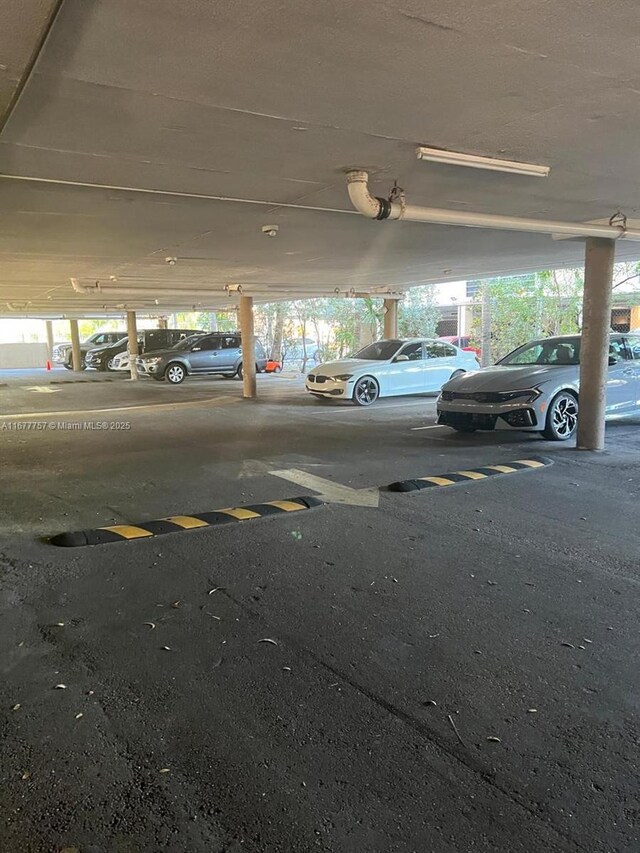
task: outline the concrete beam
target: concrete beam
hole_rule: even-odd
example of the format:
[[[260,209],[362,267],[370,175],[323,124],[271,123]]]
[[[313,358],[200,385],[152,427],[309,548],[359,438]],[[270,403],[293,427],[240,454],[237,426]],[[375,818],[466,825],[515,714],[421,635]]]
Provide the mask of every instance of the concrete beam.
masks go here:
[[[72,366],[74,372],[82,372],[82,354],[80,344],[78,321],[77,319],[69,319],[71,340],[72,346]]]
[[[47,357],[49,361],[52,361],[53,357],[54,338],[53,331],[53,324],[51,320],[46,320],[45,323],[46,327],[47,345]]]
[[[605,412],[608,368],[613,269],[615,253],[615,241],[602,238],[587,238],[585,253],[585,275],[583,305],[583,322],[580,361],[580,391],[577,445],[579,450],[603,450],[605,442]]]
[[[135,381],[139,379],[136,364],[136,358],[138,354],[137,326],[136,319],[136,315],[134,311],[127,311],[127,322],[128,344],[128,348],[130,356],[130,378]]]
[[[0,133],[4,129],[16,105],[33,69],[62,5],[62,0],[1,0],[0,5],[0,56],[7,72],[0,75]]]
[[[384,330],[383,334],[385,339],[394,339],[398,337],[398,300],[394,299],[384,299]]]
[[[239,320],[241,333],[242,353],[243,385],[243,398],[251,399],[257,397],[256,368],[254,326],[253,297],[241,295],[239,302]]]

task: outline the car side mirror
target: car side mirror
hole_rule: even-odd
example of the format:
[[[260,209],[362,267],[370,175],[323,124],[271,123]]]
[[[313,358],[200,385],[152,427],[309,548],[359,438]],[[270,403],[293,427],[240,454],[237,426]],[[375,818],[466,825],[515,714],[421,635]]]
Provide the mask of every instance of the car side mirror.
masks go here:
[[[609,355],[608,361],[608,365],[611,366],[618,364],[619,359],[613,355]]]
[[[404,354],[399,354],[401,355],[396,356],[394,360],[395,363],[403,362],[407,362],[409,361],[409,357],[408,356]]]

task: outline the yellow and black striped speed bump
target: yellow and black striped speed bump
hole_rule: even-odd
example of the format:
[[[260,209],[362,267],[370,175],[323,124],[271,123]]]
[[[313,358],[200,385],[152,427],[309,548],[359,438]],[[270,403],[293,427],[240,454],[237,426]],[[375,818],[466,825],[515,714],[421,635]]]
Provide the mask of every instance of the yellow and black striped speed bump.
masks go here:
[[[406,480],[392,483],[387,487],[389,491],[398,492],[406,492],[442,486],[447,486],[481,480],[497,475],[514,473],[522,471],[543,468],[553,464],[551,459],[540,456],[533,456],[526,459],[441,474],[436,476],[429,476]]]
[[[89,530],[62,533],[50,538],[51,544],[64,547],[72,547],[103,544],[147,538],[176,532],[226,524],[305,510],[323,505],[323,501],[310,495],[290,499],[223,509],[192,515],[181,515],[143,522],[133,525],[123,524]]]

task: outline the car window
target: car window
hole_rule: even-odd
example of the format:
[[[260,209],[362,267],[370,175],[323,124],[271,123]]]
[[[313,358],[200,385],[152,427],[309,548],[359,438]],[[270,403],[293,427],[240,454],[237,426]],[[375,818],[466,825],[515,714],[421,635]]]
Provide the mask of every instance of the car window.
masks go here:
[[[220,339],[220,345],[222,349],[236,349],[240,347],[240,339],[236,336],[225,336]]]
[[[352,356],[357,359],[383,361],[391,359],[397,352],[402,342],[398,340],[384,340],[370,344],[357,352]]]
[[[609,346],[609,358],[617,361],[628,360],[631,358],[631,354],[624,345],[624,341],[621,339],[611,339]]]
[[[640,337],[626,337],[625,340],[629,354],[630,358],[640,361]]]
[[[424,359],[421,341],[405,345],[397,356],[406,356],[409,361],[418,361]]]
[[[196,338],[193,343],[199,350],[206,351],[219,350],[221,347],[221,342],[219,337],[204,337],[202,338]]]
[[[468,337],[463,337],[458,339],[458,341],[454,341],[457,345],[458,346],[462,348],[467,347],[470,345],[470,338]]]
[[[438,342],[426,343],[425,346],[426,358],[439,358],[455,356],[457,354],[455,349],[448,344]]]
[[[580,348],[580,338],[553,339],[530,342],[517,349],[497,363],[501,365],[551,365],[556,366],[575,365],[579,364]]]
[[[108,337],[104,334],[99,334],[95,337],[94,342],[97,346],[98,345],[108,342]]]

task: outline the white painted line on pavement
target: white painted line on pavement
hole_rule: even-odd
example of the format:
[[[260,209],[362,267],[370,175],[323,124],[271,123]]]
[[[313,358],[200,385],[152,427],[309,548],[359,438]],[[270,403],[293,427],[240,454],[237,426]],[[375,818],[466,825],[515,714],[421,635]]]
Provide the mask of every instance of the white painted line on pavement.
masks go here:
[[[222,396],[211,400],[192,401],[141,405],[132,406],[77,410],[42,412],[17,413],[0,415],[0,420],[12,420],[30,418],[55,418],[63,416],[98,414],[113,412],[126,412],[140,410],[172,410],[193,407],[222,404],[224,405],[239,402],[240,398]]]
[[[438,429],[447,428],[443,425],[439,425],[435,424],[437,425],[433,425],[418,427],[411,428],[411,431],[416,431],[432,429]]]
[[[334,503],[378,508],[379,502],[379,492],[377,488],[354,489],[298,469],[287,469],[269,472],[273,475],[297,484],[303,487],[319,493],[319,497],[330,503]]]

